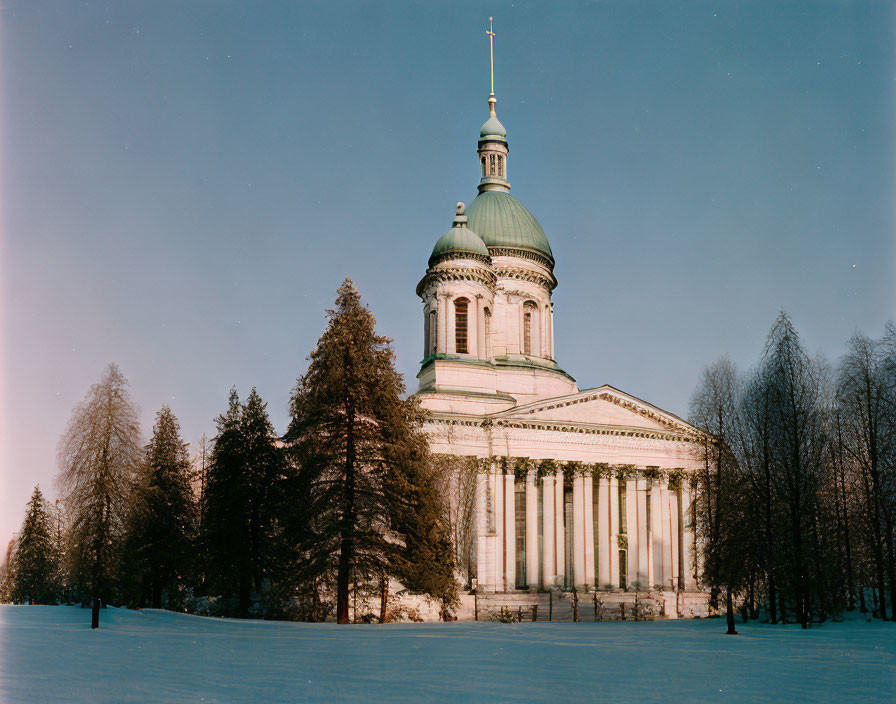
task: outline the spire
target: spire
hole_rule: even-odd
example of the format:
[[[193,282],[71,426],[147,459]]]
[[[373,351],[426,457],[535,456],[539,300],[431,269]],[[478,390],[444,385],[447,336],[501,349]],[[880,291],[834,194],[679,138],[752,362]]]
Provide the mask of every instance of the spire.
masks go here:
[[[479,193],[489,190],[509,191],[510,187],[507,177],[507,163],[508,147],[505,129],[497,117],[495,109],[496,99],[494,91],[494,44],[493,18],[489,17],[490,26],[486,33],[489,38],[490,52],[490,91],[488,100],[490,115],[486,122],[482,125],[478,142],[478,150],[481,172],[481,179],[478,187]]]
[[[490,25],[489,30],[486,31],[486,35],[489,36],[490,50],[490,92],[488,102],[491,117],[496,117],[496,113],[495,109],[496,99],[494,91],[494,59],[493,42],[496,35],[493,30],[493,17],[489,18]]]

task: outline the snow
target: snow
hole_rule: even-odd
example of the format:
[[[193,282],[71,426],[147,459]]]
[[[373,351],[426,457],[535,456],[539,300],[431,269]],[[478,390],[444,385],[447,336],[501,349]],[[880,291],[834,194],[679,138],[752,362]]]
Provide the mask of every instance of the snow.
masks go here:
[[[366,625],[348,626],[212,619],[160,611],[103,610],[99,631],[89,630],[89,611],[72,607],[0,606],[0,702],[313,702],[528,701],[677,702],[784,701],[896,702],[896,624],[855,622],[828,624],[804,632],[795,627],[738,624],[740,636],[725,636],[722,620],[580,623],[471,623]]]

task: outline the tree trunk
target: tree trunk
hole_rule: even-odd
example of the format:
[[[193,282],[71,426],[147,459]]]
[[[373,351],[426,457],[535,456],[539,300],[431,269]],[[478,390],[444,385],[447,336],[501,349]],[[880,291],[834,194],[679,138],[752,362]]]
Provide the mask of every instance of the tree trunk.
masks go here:
[[[383,576],[381,584],[381,592],[380,615],[379,619],[381,624],[385,622],[386,616],[388,597],[388,580],[386,576]]]
[[[727,635],[736,635],[738,633],[735,627],[735,622],[732,593],[730,588],[726,588],[726,605]]]
[[[354,418],[353,405],[347,398],[345,403],[347,424],[346,441],[345,484],[339,560],[337,575],[337,624],[349,624],[349,599],[351,570],[354,559],[354,534],[355,484],[355,455]]]
[[[239,607],[240,615],[244,617],[248,617],[251,603],[250,577],[245,574],[240,576],[239,587]]]
[[[886,510],[886,534],[885,539],[887,547],[887,570],[890,587],[890,604],[891,620],[896,622],[896,596],[894,596],[894,590],[896,590],[896,564],[894,564],[894,553],[893,530],[892,518],[890,512]],[[883,610],[883,599],[882,601],[882,612]]]
[[[769,461],[767,455],[769,449],[765,448],[763,465],[765,478],[765,510],[766,568],[767,572],[770,618],[772,624],[777,624],[777,610],[775,582],[773,573],[774,567],[773,562],[773,558],[771,518],[771,485]]]
[[[91,629],[97,629],[99,626],[99,620],[100,600],[98,596],[94,596],[92,600],[91,627]]]

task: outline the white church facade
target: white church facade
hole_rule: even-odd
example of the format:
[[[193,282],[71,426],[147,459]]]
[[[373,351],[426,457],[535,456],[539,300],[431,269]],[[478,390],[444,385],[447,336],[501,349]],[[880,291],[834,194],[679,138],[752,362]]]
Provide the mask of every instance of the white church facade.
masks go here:
[[[600,591],[624,595],[633,591],[700,596],[691,476],[699,465],[700,431],[674,415],[608,385],[584,390],[557,364],[553,324],[554,257],[548,240],[537,220],[510,192],[507,133],[496,115],[493,85],[487,118],[478,141],[480,176],[478,193],[468,207],[458,203],[452,228],[437,241],[417,291],[423,303],[424,355],[416,394],[427,414],[425,426],[433,453],[473,469],[468,499],[473,510],[468,519],[467,554],[459,556],[465,582],[479,594],[543,593],[553,590]],[[452,501],[463,502],[462,491],[457,490]]]

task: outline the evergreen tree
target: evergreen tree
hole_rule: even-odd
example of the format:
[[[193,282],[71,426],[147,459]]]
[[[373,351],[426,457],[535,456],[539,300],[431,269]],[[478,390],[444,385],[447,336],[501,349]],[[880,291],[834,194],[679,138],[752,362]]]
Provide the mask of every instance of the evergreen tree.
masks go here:
[[[150,443],[146,448],[146,457],[143,475],[135,488],[126,547],[127,558],[136,572],[134,576],[140,587],[139,605],[149,604],[155,608],[171,605],[184,585],[191,569],[194,535],[194,518],[195,510],[190,481],[191,468],[186,445],[181,439],[179,425],[169,406],[164,406],[157,414]]]
[[[282,469],[282,456],[263,401],[253,388],[244,407],[240,405],[236,391],[232,389],[228,411],[217,419],[218,433],[215,439],[208,470],[203,529],[203,543],[207,556],[207,579],[209,588],[227,596],[237,595],[240,615],[248,615],[252,591],[261,592],[265,579],[273,573],[277,524],[278,492]]]
[[[280,527],[278,521],[279,496],[283,471],[283,454],[278,445],[278,438],[271,423],[264,403],[254,387],[248,396],[242,415],[241,430],[245,468],[245,498],[248,510],[248,559],[252,583],[256,592],[263,592],[265,581],[276,573],[278,544]]]
[[[58,592],[58,586],[56,582],[57,558],[53,539],[49,509],[38,486],[34,490],[30,499],[21,531],[11,559],[11,572],[12,576],[10,595],[12,601],[19,603],[27,601],[33,604],[43,604],[55,602]]]
[[[311,355],[309,369],[299,381],[291,402],[292,421],[286,436],[308,492],[306,500],[307,531],[303,538],[303,575],[309,579],[319,578],[331,583],[335,576],[337,622],[349,622],[349,597],[352,584],[386,584],[389,576],[403,577],[443,596],[452,593],[443,576],[446,569],[453,579],[453,558],[447,526],[440,522],[444,514],[428,460],[427,441],[421,430],[421,417],[415,402],[400,399],[405,384],[394,368],[394,354],[387,338],[375,334],[375,318],[361,303],[359,293],[347,278],[339,290],[335,310],[328,311],[328,326]],[[428,582],[424,563],[440,574]]]
[[[143,460],[137,409],[130,399],[127,382],[114,362],[108,366],[100,382],[92,386],[87,396],[76,408],[59,445],[60,474],[58,480],[71,521],[67,543],[74,577],[82,593],[92,596],[92,628],[98,627],[100,603],[106,604],[112,596],[112,576],[115,572],[115,562],[123,531],[132,487]]]

